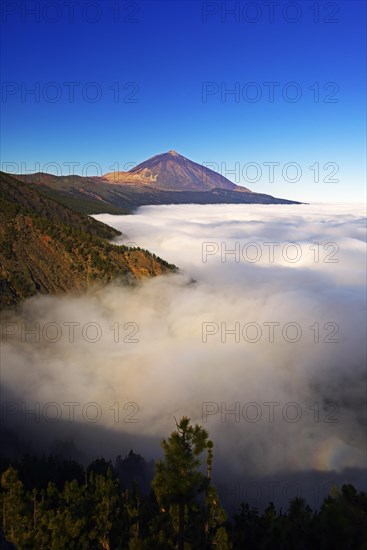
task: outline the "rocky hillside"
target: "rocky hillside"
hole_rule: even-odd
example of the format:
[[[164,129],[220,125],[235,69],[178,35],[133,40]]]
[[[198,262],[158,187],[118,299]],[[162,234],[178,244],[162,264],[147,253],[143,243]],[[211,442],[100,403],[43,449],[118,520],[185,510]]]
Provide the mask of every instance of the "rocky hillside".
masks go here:
[[[94,284],[107,283],[115,279],[130,284],[140,279],[166,273],[176,268],[146,251],[111,244],[107,241],[120,233],[112,228],[93,219],[73,211],[6,174],[0,172],[0,308],[12,306],[37,293],[52,293],[57,294],[72,290],[82,290]]]

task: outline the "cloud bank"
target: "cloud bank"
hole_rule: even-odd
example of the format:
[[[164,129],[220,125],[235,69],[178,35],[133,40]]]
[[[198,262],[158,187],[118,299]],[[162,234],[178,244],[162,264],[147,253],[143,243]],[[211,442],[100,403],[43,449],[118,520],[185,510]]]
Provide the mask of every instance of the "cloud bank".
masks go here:
[[[17,422],[30,433],[47,433],[49,438],[72,436],[78,446],[87,446],[91,453],[121,452],[134,439],[134,449],[150,458],[160,456],[159,440],[173,431],[174,419],[184,414],[205,425],[215,443],[218,473],[226,471],[232,479],[274,479],[287,473],[301,476],[309,472],[339,474],[365,467],[364,410],[365,386],[365,223],[363,206],[333,205],[272,206],[254,205],[182,206],[141,207],[134,216],[99,215],[95,217],[129,234],[128,241],[149,250],[180,267],[182,273],[149,280],[133,289],[114,285],[81,296],[37,297],[27,300],[19,314],[3,317],[2,354],[3,423],[10,426]],[[104,429],[110,438],[89,435]]]

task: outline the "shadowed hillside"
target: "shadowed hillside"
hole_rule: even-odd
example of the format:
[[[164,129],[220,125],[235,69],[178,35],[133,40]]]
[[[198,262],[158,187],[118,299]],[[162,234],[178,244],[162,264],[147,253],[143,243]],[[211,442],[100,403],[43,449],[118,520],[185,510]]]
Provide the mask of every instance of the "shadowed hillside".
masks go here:
[[[100,222],[76,212],[64,206],[4,173],[0,173],[0,245],[1,249],[0,266],[0,308],[12,306],[37,293],[50,293],[57,294],[70,290],[81,290],[97,283],[107,283],[115,279],[125,283],[132,283],[137,280],[165,273],[174,270],[173,266],[146,251],[111,244],[106,240],[120,235],[118,231]]]

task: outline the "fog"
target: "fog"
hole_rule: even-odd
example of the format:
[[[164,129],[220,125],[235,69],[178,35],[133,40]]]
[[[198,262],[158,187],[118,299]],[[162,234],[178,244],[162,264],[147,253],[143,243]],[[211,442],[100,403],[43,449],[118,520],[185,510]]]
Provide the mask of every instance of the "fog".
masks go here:
[[[309,475],[326,480],[349,481],[362,485],[362,470],[365,466],[365,336],[366,326],[365,275],[365,210],[363,205],[222,205],[200,206],[192,205],[143,207],[131,216],[98,215],[94,217],[117,228],[129,236],[116,241],[147,249],[179,267],[180,273],[148,280],[133,288],[116,284],[81,295],[35,297],[26,301],[18,313],[2,315],[2,380],[3,422],[8,428],[18,424],[18,430],[42,447],[43,442],[72,437],[77,448],[87,456],[127,453],[131,445],[148,459],[160,456],[159,441],[174,429],[175,418],[185,415],[205,426],[214,442],[215,474],[223,490],[247,480],[288,480],[310,483]]]

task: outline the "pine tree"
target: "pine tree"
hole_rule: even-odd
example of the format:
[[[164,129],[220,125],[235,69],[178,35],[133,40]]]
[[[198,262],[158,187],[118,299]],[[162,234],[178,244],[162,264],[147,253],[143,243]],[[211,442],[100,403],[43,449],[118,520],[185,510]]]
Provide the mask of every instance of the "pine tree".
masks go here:
[[[156,464],[156,470],[152,485],[154,491],[162,513],[169,512],[172,516],[173,522],[176,526],[178,549],[183,550],[185,542],[185,515],[190,511],[198,496],[202,493],[207,497],[210,484],[210,476],[202,474],[200,455],[206,450],[208,454],[208,461],[211,466],[213,444],[208,438],[208,432],[199,425],[191,426],[189,418],[183,417],[178,423],[176,420],[176,429],[167,441],[163,440],[161,444],[164,452],[164,459]]]
[[[109,550],[113,548],[118,548],[124,540],[127,524],[127,516],[123,510],[122,496],[120,492],[118,480],[113,477],[111,468],[108,468],[106,475],[96,475],[91,483],[89,487],[92,491],[91,498],[93,502],[92,519],[94,527],[93,532],[93,536],[98,543],[98,547],[104,550]]]
[[[23,485],[18,476],[18,472],[11,466],[1,475],[1,486],[4,492],[1,496],[2,512],[3,530],[9,540],[21,548],[24,547],[31,542],[33,533],[33,522],[31,519],[31,504],[27,502],[24,492]]]
[[[88,549],[87,519],[86,514],[86,501],[85,488],[79,486],[76,480],[65,482],[63,491],[60,496],[58,506],[49,523],[49,529],[51,533],[51,546],[53,550],[63,550],[64,548],[75,549]],[[55,499],[58,495],[53,495]]]

